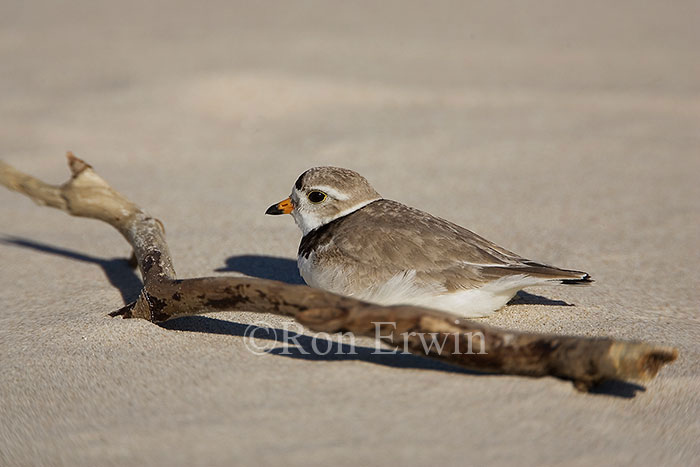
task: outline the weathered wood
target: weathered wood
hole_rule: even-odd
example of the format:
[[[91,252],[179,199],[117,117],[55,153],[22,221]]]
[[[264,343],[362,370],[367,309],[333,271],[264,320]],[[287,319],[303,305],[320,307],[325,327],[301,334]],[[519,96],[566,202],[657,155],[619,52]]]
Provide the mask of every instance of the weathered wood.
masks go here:
[[[69,153],[68,160],[72,175],[71,180],[60,186],[49,185],[0,162],[0,183],[31,198],[38,203],[60,209],[72,215],[102,220],[116,228],[131,245],[144,281],[144,286],[137,300],[110,315],[160,322],[177,317],[216,311],[251,311],[289,316],[312,330],[328,332],[351,332],[357,335],[377,337],[378,329],[383,342],[414,353],[476,370],[528,376],[554,376],[573,381],[578,389],[587,390],[597,383],[611,379],[644,381],[654,377],[663,365],[677,359],[676,348],[608,339],[526,333],[504,330],[462,319],[446,313],[415,306],[380,306],[300,285],[294,285],[263,279],[232,277],[209,277],[178,280],[175,273],[162,224],[115,190],[86,163]],[[443,344],[426,349],[425,335]]]

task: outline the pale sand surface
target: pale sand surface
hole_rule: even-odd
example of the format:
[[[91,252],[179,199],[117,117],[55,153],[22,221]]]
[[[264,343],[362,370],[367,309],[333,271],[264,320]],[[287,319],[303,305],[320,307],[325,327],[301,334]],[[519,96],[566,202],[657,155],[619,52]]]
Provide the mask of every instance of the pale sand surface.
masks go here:
[[[298,282],[293,263],[300,235],[291,219],[263,216],[266,206],[287,196],[298,173],[319,163],[346,166],[364,173],[382,194],[448,218],[530,258],[589,271],[597,281],[593,287],[530,290],[556,302],[514,304],[486,321],[514,329],[648,340],[678,346],[682,356],[642,390],[614,383],[600,394],[582,395],[560,380],[468,374],[415,357],[351,356],[332,358],[250,354],[241,337],[247,325],[260,320],[277,329],[287,321],[270,315],[227,313],[184,319],[163,326],[106,317],[139,291],[137,276],[123,264],[129,247],[109,226],[41,207],[0,188],[0,465],[406,465],[595,464],[687,465],[700,463],[700,68],[699,2],[483,2],[482,7],[463,2],[289,2],[252,6],[254,2],[3,2],[0,6],[0,157],[22,170],[59,184],[67,178],[63,153],[69,149],[88,160],[109,182],[164,221],[180,277],[244,273]]]

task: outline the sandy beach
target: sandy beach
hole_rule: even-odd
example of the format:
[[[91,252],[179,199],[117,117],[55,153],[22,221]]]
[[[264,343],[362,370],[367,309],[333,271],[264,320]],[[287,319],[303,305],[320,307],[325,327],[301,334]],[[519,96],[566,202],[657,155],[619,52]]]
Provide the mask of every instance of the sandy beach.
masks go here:
[[[230,312],[183,318],[160,325],[108,317],[138,295],[141,277],[126,264],[130,246],[108,225],[39,206],[0,187],[0,466],[61,465],[71,466],[176,465],[688,465],[700,463],[700,37],[698,2],[426,2],[182,2],[5,1],[0,7],[0,159],[25,172],[57,185],[69,178],[64,156],[67,149],[89,162],[108,182],[164,222],[178,277],[241,274],[301,284],[295,261],[300,233],[290,216],[264,216],[266,207],[288,196],[296,177],[310,166],[333,165],[358,170],[385,196],[451,220],[531,259],[590,272],[596,281],[592,287],[533,288],[484,322],[508,329],[648,341],[678,347],[681,357],[646,385],[608,383],[591,394],[582,394],[566,381],[471,373],[415,356],[374,354],[372,340],[360,340],[358,355],[315,355],[292,349],[255,355],[243,337],[251,324],[280,331],[292,321],[274,315]],[[302,349],[314,334],[303,330]]]

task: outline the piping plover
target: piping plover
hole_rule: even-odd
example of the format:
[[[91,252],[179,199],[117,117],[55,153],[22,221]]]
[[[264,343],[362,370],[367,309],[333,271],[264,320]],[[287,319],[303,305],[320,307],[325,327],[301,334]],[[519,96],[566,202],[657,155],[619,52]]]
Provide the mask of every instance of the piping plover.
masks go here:
[[[394,201],[384,199],[360,174],[347,169],[332,167],[315,167],[304,172],[296,181],[290,197],[268,208],[266,214],[292,214],[303,235],[298,252],[298,265],[301,275],[308,285],[379,304],[413,304],[446,311],[465,317],[484,317],[501,308],[520,290],[528,286],[550,284],[584,284],[593,281],[586,272],[562,269],[529,260],[499,246],[458,225]]]

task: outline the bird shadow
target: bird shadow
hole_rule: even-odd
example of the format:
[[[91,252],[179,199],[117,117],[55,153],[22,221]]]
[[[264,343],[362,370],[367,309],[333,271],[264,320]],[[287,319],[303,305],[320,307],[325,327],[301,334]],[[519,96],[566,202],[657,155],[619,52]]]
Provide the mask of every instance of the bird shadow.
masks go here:
[[[120,293],[125,304],[130,303],[136,300],[142,288],[142,282],[134,269],[129,265],[129,261],[125,258],[115,258],[105,259],[89,255],[68,249],[54,246],[31,240],[12,236],[1,236],[0,241],[2,244],[25,248],[49,254],[60,256],[78,261],[95,264],[101,268],[110,284],[116,288]]]
[[[619,380],[609,380],[598,384],[589,391],[589,394],[601,396],[613,396],[621,398],[630,399],[634,398],[638,392],[645,392],[646,388],[638,384]]]
[[[530,293],[520,290],[506,305],[535,305],[558,306],[574,307],[575,305],[562,300],[551,299],[547,297]]]
[[[393,368],[426,370],[475,376],[496,375],[463,368],[428,358],[401,352],[392,353],[388,350],[379,351],[375,348],[336,342],[276,328],[256,328],[264,331],[263,337],[256,331],[255,338],[277,342],[284,345],[269,349],[265,352],[277,356],[310,361],[359,361]],[[100,266],[109,282],[120,292],[124,303],[131,303],[137,298],[142,288],[142,282],[126,258],[105,259],[23,238],[8,236],[2,236],[0,243],[59,256]],[[221,272],[232,271],[241,272],[254,277],[277,280],[293,284],[304,284],[298,273],[295,261],[285,258],[251,255],[228,257],[225,268],[216,269]],[[162,328],[172,330],[245,337],[254,329],[249,325],[202,316],[186,316],[158,324]],[[627,398],[634,398],[638,392],[647,390],[642,386],[622,381],[606,381],[593,388],[590,394]],[[568,304],[520,291],[524,303],[564,305]]]
[[[228,257],[225,261],[225,266],[214,270],[220,272],[239,272],[247,275],[253,277],[280,281],[295,285],[305,283],[299,273],[296,261],[287,258],[259,255],[240,255]]]

